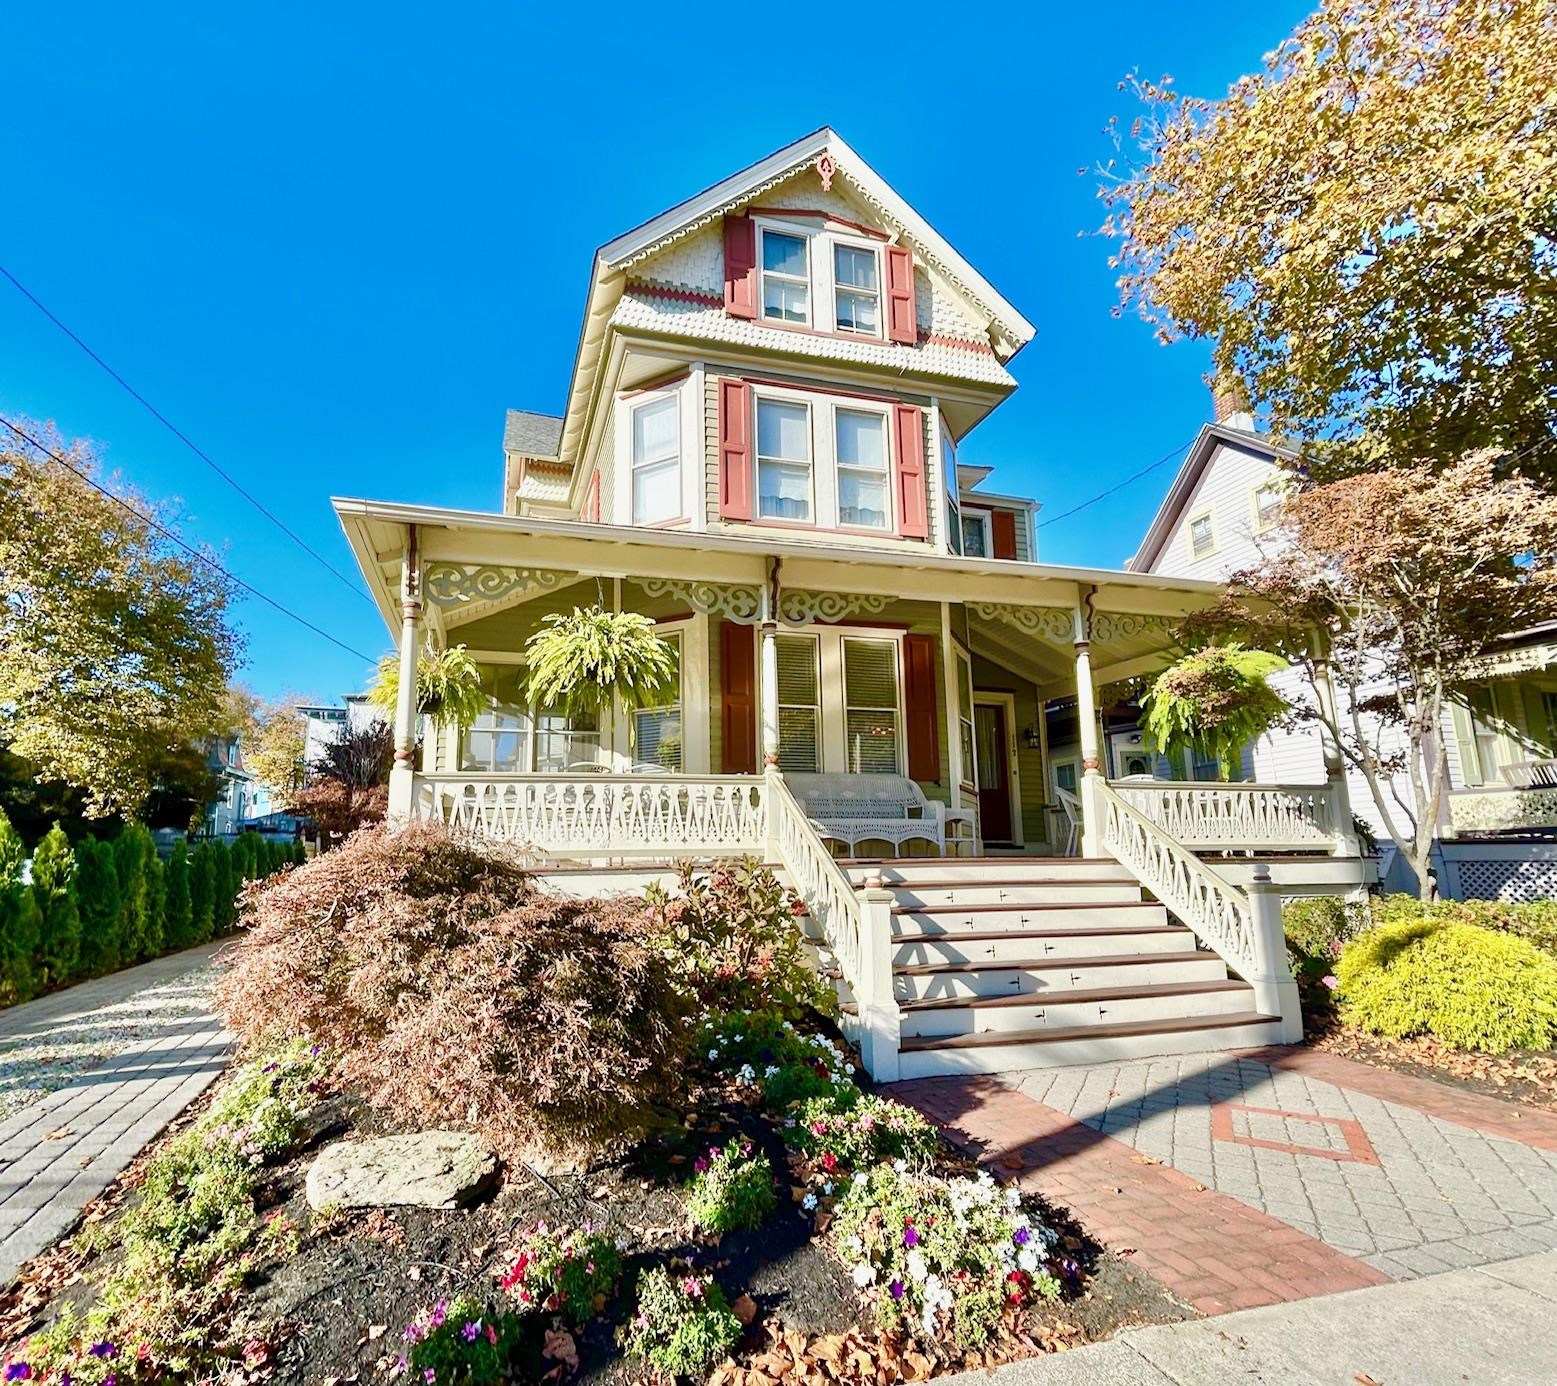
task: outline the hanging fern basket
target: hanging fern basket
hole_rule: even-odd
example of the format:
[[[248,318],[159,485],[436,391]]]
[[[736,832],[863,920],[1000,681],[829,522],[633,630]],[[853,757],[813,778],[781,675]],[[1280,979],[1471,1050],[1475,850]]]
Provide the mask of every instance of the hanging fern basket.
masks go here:
[[[614,695],[629,710],[654,704],[673,688],[677,673],[674,647],[659,635],[653,621],[637,613],[608,611],[597,605],[546,616],[540,629],[526,641],[529,697],[537,707],[558,708],[570,716],[610,711]]]
[[[1244,747],[1279,723],[1291,711],[1288,702],[1268,682],[1269,676],[1288,667],[1287,662],[1275,654],[1232,644],[1210,645],[1186,655],[1155,678],[1143,701],[1145,735],[1150,748],[1173,756],[1189,750],[1215,759],[1225,780],[1233,780],[1241,774],[1240,758]]]

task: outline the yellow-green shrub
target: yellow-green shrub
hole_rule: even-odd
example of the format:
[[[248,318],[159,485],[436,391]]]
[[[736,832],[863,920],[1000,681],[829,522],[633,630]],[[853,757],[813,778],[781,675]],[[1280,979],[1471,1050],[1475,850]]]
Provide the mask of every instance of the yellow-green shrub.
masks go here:
[[[1348,945],[1335,965],[1344,1017],[1371,1032],[1399,1038],[1428,1034],[1455,1049],[1501,1052],[1514,1048],[1548,1049],[1557,1037],[1557,962],[1524,940],[1483,928],[1426,917],[1378,926]]]
[[[1377,898],[1372,903],[1373,921],[1378,924],[1397,923],[1426,916],[1436,920],[1475,925],[1524,938],[1549,954],[1557,957],[1557,900],[1522,902],[1491,900],[1440,900],[1426,904],[1409,895],[1397,894]]]

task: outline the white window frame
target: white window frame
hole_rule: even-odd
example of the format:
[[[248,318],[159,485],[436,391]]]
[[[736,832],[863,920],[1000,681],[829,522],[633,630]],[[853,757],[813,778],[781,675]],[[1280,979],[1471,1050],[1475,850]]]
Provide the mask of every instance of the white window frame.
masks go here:
[[[685,517],[682,479],[684,462],[684,426],[681,390],[656,391],[633,397],[626,402],[627,480],[626,490],[629,521],[632,525],[655,526],[670,523]],[[675,449],[672,457],[641,461],[637,458],[635,420],[641,410],[659,406],[668,402],[672,405],[671,411],[675,424]],[[636,476],[640,470],[665,467],[673,463],[675,480],[673,487],[674,507],[670,514],[647,519],[639,515],[636,504]]]
[[[814,713],[816,730],[815,743],[817,772],[824,772],[829,762],[827,742],[827,703],[821,647],[821,633],[813,630],[800,630],[782,627],[775,638],[810,641],[815,676],[816,700],[813,704],[777,701],[779,690],[775,689],[776,706],[779,716],[779,727],[783,727],[783,713],[785,709],[802,709]],[[781,734],[780,755],[780,767],[784,767]]]
[[[960,550],[965,556],[975,556],[989,559],[993,558],[992,523],[991,512],[981,508],[959,508],[959,527],[958,534]],[[961,526],[970,521],[978,522],[983,534],[983,553],[979,555],[967,555],[966,545]]]
[[[1081,771],[1079,759],[1071,757],[1052,760],[1050,769],[1051,775],[1051,783],[1057,795],[1060,790],[1070,793],[1079,795]],[[1060,769],[1069,769],[1074,773],[1075,782],[1073,787],[1067,788],[1060,783]]]
[[[674,713],[680,725],[681,746],[677,765],[671,766],[655,763],[655,767],[685,774],[688,754],[688,701],[687,697],[689,633],[682,628],[684,623],[667,623],[656,632],[667,642],[674,642],[678,648],[676,697],[672,702],[637,707],[632,710],[630,732],[631,740],[630,751],[634,766],[645,762],[640,747],[640,720],[647,716],[663,716],[667,713]]]
[[[973,684],[971,658],[960,647],[955,652],[956,677],[957,681],[959,745],[961,749],[961,787],[977,791],[977,762],[975,738],[975,706],[977,699]]]
[[[1260,492],[1270,489],[1276,493],[1276,509],[1285,501],[1284,489],[1277,479],[1272,478],[1257,483],[1250,488],[1250,497],[1252,518],[1251,522],[1252,532],[1257,536],[1278,528],[1278,521],[1274,516],[1267,521],[1259,503]]]
[[[759,322],[782,327],[809,327],[815,324],[818,297],[816,292],[815,233],[808,228],[795,227],[787,224],[759,220],[756,224],[757,234],[756,259],[757,277],[757,310]],[[803,285],[806,295],[806,314],[799,323],[782,317],[770,317],[766,312],[766,282],[770,274],[780,282]],[[778,271],[770,271],[765,268],[764,238],[769,234],[777,234],[801,241],[806,257],[806,273],[801,277]]]
[[[1217,553],[1219,546],[1214,510],[1207,509],[1190,516],[1187,521],[1185,531],[1189,557],[1191,561],[1200,561],[1213,556]],[[1206,520],[1210,534],[1210,546],[1203,552],[1197,551],[1194,533],[1195,527],[1201,520]]]
[[[885,262],[878,243],[864,238],[846,236],[835,233],[826,233],[821,238],[827,241],[827,295],[829,302],[829,320],[834,331],[849,337],[880,341],[884,339],[886,302],[884,278]],[[837,278],[837,252],[840,248],[869,253],[874,260],[876,268],[876,330],[871,332],[845,327],[839,322],[838,313],[839,292],[863,295],[866,291],[850,286],[840,285]]]
[[[890,632],[868,629],[853,629],[845,633],[841,632],[837,647],[839,718],[839,732],[842,743],[842,764],[848,773],[886,773],[905,774],[905,756],[904,677],[901,639]],[[875,714],[885,712],[886,708],[873,705],[849,703],[847,682],[846,652],[850,644],[884,645],[888,647],[892,664],[894,687],[894,706],[890,709],[893,721],[894,767],[891,771],[866,771],[853,762],[848,737],[848,716],[851,711],[857,710]]]
[[[893,468],[893,443],[890,407],[874,401],[847,398],[829,400],[829,442],[831,454],[832,490],[838,528],[876,534],[895,534],[897,529],[894,499]],[[875,476],[873,469],[852,464],[842,464],[837,457],[838,417],[840,413],[867,414],[877,417],[881,421],[883,467],[881,473],[884,496],[884,519],[881,525],[873,526],[842,519],[841,481],[845,470]]]
[[[751,438],[754,491],[753,517],[759,523],[814,528],[820,524],[819,497],[826,492],[818,484],[819,458],[819,431],[817,427],[818,398],[802,392],[763,386],[753,389]],[[809,480],[808,517],[804,519],[764,515],[761,508],[762,500],[760,475],[764,458],[760,451],[761,425],[761,410],[764,403],[800,405],[806,409],[809,446]],[[766,459],[778,467],[795,467],[800,464],[794,460],[774,457]]]

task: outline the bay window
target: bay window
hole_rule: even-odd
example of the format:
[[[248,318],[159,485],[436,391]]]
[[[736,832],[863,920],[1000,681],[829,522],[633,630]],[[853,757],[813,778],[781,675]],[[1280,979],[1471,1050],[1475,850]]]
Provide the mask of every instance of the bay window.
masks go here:
[[[838,331],[876,336],[880,334],[879,262],[875,249],[836,243],[834,247],[834,289],[835,323]]]
[[[633,524],[652,524],[675,518],[682,513],[680,490],[680,395],[672,394],[635,405],[631,412],[631,519]]]
[[[759,397],[757,404],[757,467],[759,516],[808,523],[813,519],[812,496],[812,439],[810,406],[805,403]]]
[[[899,766],[898,642],[889,639],[845,638],[842,643],[847,769],[853,773],[898,773]]]
[[[843,525],[885,529],[890,521],[886,429],[886,416],[877,412],[838,408],[835,412],[835,452],[837,476],[839,522]]]
[[[651,705],[635,709],[633,716],[633,758],[638,766],[680,772],[684,766],[681,677],[682,663],[682,636],[678,633],[662,636],[673,652],[674,674],[668,684],[659,691]]]
[[[803,324],[809,323],[810,266],[808,237],[786,233],[763,227],[761,233],[762,317],[776,321]]]
[[[815,772],[821,770],[821,707],[818,640],[812,635],[777,635],[776,640],[778,717],[781,767],[787,772]]]

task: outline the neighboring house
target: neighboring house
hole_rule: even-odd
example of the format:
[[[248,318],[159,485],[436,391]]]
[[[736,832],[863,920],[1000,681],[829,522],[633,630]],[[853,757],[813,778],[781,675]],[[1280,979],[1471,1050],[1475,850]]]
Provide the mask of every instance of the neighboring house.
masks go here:
[[[1442,893],[1459,897],[1545,898],[1557,893],[1557,854],[1549,844],[1557,829],[1557,626],[1511,634],[1498,654],[1486,661],[1486,674],[1445,717],[1442,729],[1451,785],[1440,831],[1438,882]],[[1201,429],[1127,570],[1170,576],[1219,579],[1256,565],[1280,539],[1276,520],[1288,473],[1283,469],[1299,455],[1254,428],[1254,419],[1231,399],[1218,396],[1217,419]],[[1263,735],[1244,754],[1247,778],[1269,783],[1320,784],[1326,775],[1319,733],[1313,725]],[[1127,723],[1108,737],[1112,774],[1149,773],[1161,778],[1215,779],[1215,766],[1169,765],[1144,751],[1138,726]],[[1381,814],[1360,771],[1347,766],[1350,806],[1379,840],[1384,880],[1392,888],[1412,888],[1410,874],[1395,857]],[[1307,695],[1300,675],[1290,671],[1271,680],[1285,696],[1299,701]],[[1409,778],[1403,772],[1394,788],[1407,804],[1413,802]]]
[[[646,221],[596,251],[563,413],[508,415],[500,512],[354,499],[333,502],[367,583],[410,671],[423,642],[464,645],[478,664],[490,706],[468,729],[433,723],[419,738],[410,680],[402,680],[389,808],[524,842],[543,862],[612,864],[756,852],[781,869],[807,906],[806,926],[837,967],[871,1071],[881,1077],[1267,1042],[1294,1036],[1298,1014],[1265,861],[1248,858],[1211,870],[1193,854],[1233,846],[1284,851],[1270,871],[1298,889],[1356,885],[1326,794],[1230,787],[1210,810],[1105,781],[1094,689],[1158,669],[1171,657],[1177,621],[1218,597],[1214,581],[1039,563],[1032,501],[996,491],[968,453],[974,429],[1016,389],[1008,366],[1035,331],[1015,307],[831,130],[821,129]],[[549,614],[597,604],[648,616],[677,653],[679,676],[655,704],[596,717],[528,701],[525,644]],[[912,871],[937,883],[933,910],[956,910],[988,973],[931,939],[904,949],[896,925],[914,929]],[[1064,695],[1077,706],[1077,793],[1054,791],[1042,708]],[[1069,987],[1053,1004],[1002,1009],[995,1044],[978,997]],[[993,862],[909,864],[900,852],[1006,852]],[[601,869],[570,884],[631,889],[637,878]],[[923,987],[942,997],[934,1014],[898,1010]],[[1088,861],[1020,861],[1081,847]],[[1198,951],[1166,906],[1221,954]],[[1094,992],[1130,982],[1105,1012]],[[840,867],[838,855],[895,859]],[[861,889],[880,870],[892,885]]]
[[[217,795],[205,810],[200,831],[201,836],[229,838],[237,835],[246,819],[269,811],[268,793],[244,764],[241,737],[235,734],[213,739],[207,744],[207,764],[219,782]]]
[[[332,744],[347,730],[359,731],[373,722],[382,720],[381,715],[364,694],[349,694],[344,696],[339,704],[297,704],[297,710],[304,720],[304,738],[303,761],[305,767],[310,767],[320,760],[328,746]]]

